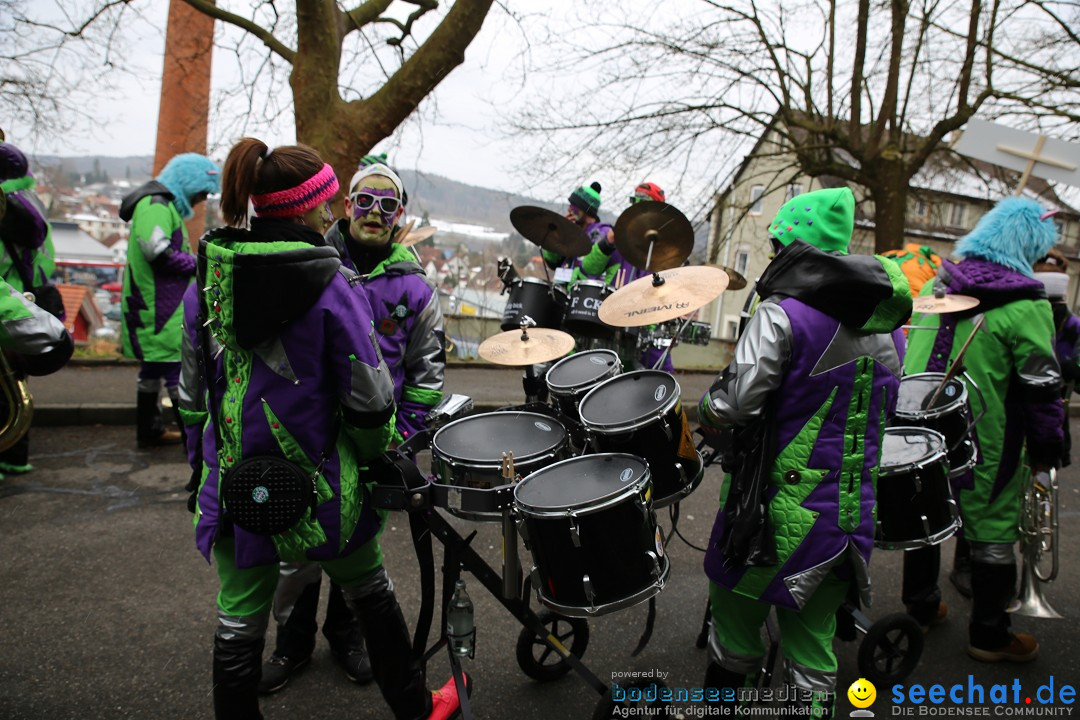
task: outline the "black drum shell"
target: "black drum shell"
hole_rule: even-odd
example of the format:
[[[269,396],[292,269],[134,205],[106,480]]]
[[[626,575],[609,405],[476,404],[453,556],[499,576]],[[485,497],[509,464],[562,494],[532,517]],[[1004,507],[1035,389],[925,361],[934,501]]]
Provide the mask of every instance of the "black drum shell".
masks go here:
[[[668,574],[669,564],[651,503],[651,479],[646,465],[642,476],[614,498],[602,498],[560,511],[531,507],[519,501],[519,493],[529,482],[544,482],[545,476],[560,472],[576,473],[576,462],[596,462],[602,457],[594,455],[570,459],[548,467],[542,473],[525,478],[515,489],[515,505],[522,531],[540,579],[537,589],[545,603],[573,615],[603,614],[605,605],[612,606],[608,611],[625,607],[627,598],[654,594],[648,590]],[[583,579],[587,574],[594,593],[592,600],[587,596]],[[577,542],[571,529],[577,526]],[[618,458],[621,454],[604,457]]]
[[[975,462],[974,443],[969,430],[971,413],[966,386],[960,378],[951,379],[932,410],[923,408],[944,378],[944,373],[931,373],[927,372],[904,376],[901,381],[894,425],[923,427],[940,433],[945,438],[950,476],[954,477],[971,468]]]
[[[696,488],[703,475],[703,460],[694,446],[687,419],[681,405],[681,389],[672,375],[661,370],[642,370],[622,374],[600,384],[587,394],[579,406],[579,415],[590,437],[591,445],[595,452],[627,453],[639,456],[648,462],[652,474],[654,506],[661,507],[676,502]],[[660,375],[669,377],[672,391],[652,408],[635,410],[631,398],[626,398],[627,419],[625,423],[611,422],[590,416],[590,403],[599,402],[606,394],[615,393],[614,399],[618,401],[630,383],[649,382]]]
[[[615,329],[598,318],[599,305],[614,291],[611,287],[600,281],[592,280],[580,280],[569,287],[567,305],[563,320],[564,329],[573,335],[597,338],[608,338],[613,336]]]
[[[919,427],[891,427],[886,429],[886,435],[901,433],[920,433],[935,439],[941,449],[926,454],[916,461],[891,466],[883,455],[876,486],[877,514],[875,545],[885,549],[905,549],[929,546],[941,542],[950,537],[959,525],[958,516],[949,477],[943,436],[935,431]]]
[[[581,352],[560,360],[550,368],[545,379],[552,402],[563,415],[576,421],[579,420],[578,406],[586,394],[599,384],[622,373],[622,365],[615,351],[601,349]],[[572,379],[562,377],[565,375],[573,375]],[[589,372],[595,364],[595,373]]]
[[[503,314],[503,318],[500,326],[503,332],[520,328],[521,316],[526,315],[533,319],[538,327],[553,329],[561,328],[567,303],[565,289],[535,278],[523,278],[519,277],[512,282]]]

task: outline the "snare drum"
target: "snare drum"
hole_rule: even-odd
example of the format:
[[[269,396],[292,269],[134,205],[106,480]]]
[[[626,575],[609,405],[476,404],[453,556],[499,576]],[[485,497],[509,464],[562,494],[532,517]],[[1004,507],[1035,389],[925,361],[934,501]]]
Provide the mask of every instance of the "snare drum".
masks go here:
[[[569,288],[569,300],[564,319],[564,329],[574,335],[598,338],[611,337],[614,333],[614,328],[601,321],[598,316],[599,305],[613,292],[612,288],[602,281],[587,279],[581,279]]]
[[[936,545],[953,535],[961,524],[957,507],[950,487],[944,437],[936,431],[920,427],[891,427],[885,429],[882,439],[882,451],[877,483],[877,516],[875,546],[885,549],[909,549]]]
[[[582,399],[588,392],[599,384],[622,373],[622,366],[617,353],[611,350],[602,349],[581,352],[562,359],[552,366],[545,379],[554,405],[568,418],[578,419],[578,407]]]
[[[975,445],[972,436],[970,419],[971,415],[966,384],[959,378],[952,378],[940,394],[933,408],[928,408],[929,402],[945,377],[945,373],[927,372],[901,377],[896,410],[896,424],[925,427],[936,431],[943,435],[946,443],[950,477],[955,477],[974,467],[976,463]]]
[[[549,416],[530,412],[494,412],[475,415],[457,420],[438,430],[431,440],[432,470],[437,483],[454,488],[447,509],[450,513],[468,520],[487,522],[501,521],[502,513],[473,511],[469,509],[471,491],[485,491],[508,485],[501,474],[503,453],[512,451],[516,474],[525,476],[569,456],[566,428],[557,420]]]
[[[657,594],[664,587],[670,568],[650,498],[651,484],[649,467],[642,459],[626,454],[599,454],[571,458],[531,474],[514,487],[514,502],[519,518],[520,533],[533,558],[532,581],[543,604],[566,616],[581,617],[600,615],[637,604]]]
[[[521,318],[527,315],[535,321],[538,327],[560,329],[567,303],[565,290],[561,287],[552,285],[541,279],[529,277],[518,277],[513,280],[503,314],[501,329],[507,331],[519,328]]]
[[[595,452],[629,452],[648,461],[653,481],[654,506],[661,507],[678,501],[695,490],[703,476],[703,461],[696,448],[681,402],[680,386],[671,374],[660,370],[641,370],[623,374],[603,382],[588,393],[580,403],[579,414],[583,425],[589,433]]]

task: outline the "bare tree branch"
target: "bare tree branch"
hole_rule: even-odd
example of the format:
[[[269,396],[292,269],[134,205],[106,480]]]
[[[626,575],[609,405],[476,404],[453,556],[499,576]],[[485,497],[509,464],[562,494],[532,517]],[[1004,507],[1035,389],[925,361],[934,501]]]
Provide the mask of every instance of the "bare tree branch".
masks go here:
[[[292,63],[295,59],[296,53],[281,42],[264,28],[253,21],[220,8],[213,3],[206,0],[183,0],[197,10],[218,20],[242,29],[259,39],[272,51],[286,61]]]

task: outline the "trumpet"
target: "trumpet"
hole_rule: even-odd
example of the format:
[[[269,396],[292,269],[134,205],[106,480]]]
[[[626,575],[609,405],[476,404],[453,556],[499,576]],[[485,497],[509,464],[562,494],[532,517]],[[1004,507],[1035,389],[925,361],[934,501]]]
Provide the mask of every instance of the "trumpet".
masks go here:
[[[1059,569],[1059,501],[1058,484],[1055,470],[1051,469],[1048,474],[1036,473],[1023,499],[1020,527],[1022,552],[1022,576],[1020,593],[1012,612],[1027,616],[1054,619],[1062,618],[1043,597],[1043,585],[1052,581],[1057,577]]]

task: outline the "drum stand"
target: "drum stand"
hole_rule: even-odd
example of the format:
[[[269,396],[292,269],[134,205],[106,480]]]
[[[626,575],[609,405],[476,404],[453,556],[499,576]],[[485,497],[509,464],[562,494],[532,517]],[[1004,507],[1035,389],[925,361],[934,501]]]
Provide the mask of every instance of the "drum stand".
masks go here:
[[[546,627],[544,620],[529,608],[531,579],[522,577],[517,558],[517,533],[507,505],[502,509],[504,538],[503,575],[496,572],[476,551],[471,544],[477,533],[463,537],[436,508],[446,505],[444,488],[437,487],[426,478],[407,455],[425,449],[429,443],[431,431],[424,431],[415,435],[397,450],[388,452],[382,468],[390,482],[376,485],[372,491],[372,498],[377,508],[407,512],[420,567],[421,587],[421,604],[413,642],[414,650],[424,664],[442,650],[447,649],[465,720],[472,719],[459,660],[450,647],[447,632],[447,608],[462,570],[470,572],[529,633],[527,650],[531,653],[531,645],[539,643],[546,647],[545,657],[553,653],[559,660],[555,666],[541,664],[535,674],[522,667],[534,679],[553,679],[574,670],[585,684],[602,696],[608,696],[609,687],[587,668],[578,657],[585,651],[575,641],[568,647],[561,641],[570,636],[560,636]],[[441,627],[438,638],[430,648],[426,648],[434,609],[434,564],[431,542],[432,536],[444,546]],[[582,634],[582,646],[587,642],[587,626]],[[521,665],[522,643],[519,637],[518,656]],[[574,619],[566,618],[574,628]]]

